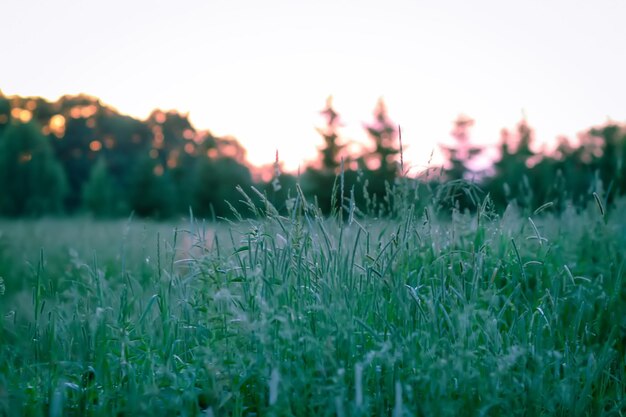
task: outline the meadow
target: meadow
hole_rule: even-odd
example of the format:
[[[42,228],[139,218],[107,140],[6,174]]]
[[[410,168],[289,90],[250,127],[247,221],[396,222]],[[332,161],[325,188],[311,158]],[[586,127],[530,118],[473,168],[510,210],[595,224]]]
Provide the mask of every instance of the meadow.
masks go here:
[[[251,218],[213,224],[191,219],[175,223],[155,223],[137,219],[95,222],[86,218],[0,221],[0,311],[0,416],[395,416],[620,416],[626,413],[626,286],[623,282],[626,240],[625,202],[616,202],[610,209],[590,195],[588,208],[555,213],[548,205],[529,212],[511,206],[501,215],[492,210],[487,199],[476,211],[443,216],[434,202],[418,209],[409,201],[391,218],[360,216],[349,206],[343,216],[325,217],[300,195],[288,203],[289,213],[279,214],[267,200],[258,208],[249,200]]]

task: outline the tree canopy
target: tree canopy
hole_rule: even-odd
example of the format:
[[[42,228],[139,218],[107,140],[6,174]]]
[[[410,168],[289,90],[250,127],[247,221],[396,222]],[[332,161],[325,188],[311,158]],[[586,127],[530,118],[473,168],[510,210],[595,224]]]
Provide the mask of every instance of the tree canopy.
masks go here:
[[[394,212],[388,190],[398,183],[401,149],[399,130],[382,99],[375,104],[373,121],[362,125],[370,143],[369,150],[356,154],[348,154],[350,139],[343,136],[340,112],[329,97],[321,113],[325,124],[317,129],[322,139],[318,162],[307,167],[297,176],[280,171],[280,160],[275,164],[271,178],[247,162],[245,150],[235,138],[214,136],[210,131],[197,131],[187,115],[176,111],[155,109],[145,121],[130,117],[88,95],[64,96],[53,102],[37,97],[4,96],[0,95],[0,216],[35,216],[48,214],[88,212],[95,216],[126,216],[132,211],[138,215],[159,218],[188,213],[190,208],[201,217],[229,217],[234,209],[247,212],[237,187],[247,190],[253,185],[273,199],[280,210],[287,210],[285,201],[297,194],[296,185],[327,214],[344,215],[349,209],[376,216]],[[511,203],[530,210],[547,203],[559,211],[571,204],[583,204],[593,192],[608,204],[626,192],[626,125],[611,122],[588,129],[575,143],[560,137],[554,152],[537,151],[533,128],[523,119],[513,131],[503,130],[498,143],[498,156],[480,172],[474,171],[473,162],[485,149],[472,143],[471,130],[474,120],[462,115],[453,124],[452,141],[440,146],[446,161],[438,176],[403,178],[403,184],[410,184],[414,198],[438,195],[448,199],[445,209],[476,209],[480,199],[488,196],[500,211]],[[468,199],[468,186],[473,192]]]

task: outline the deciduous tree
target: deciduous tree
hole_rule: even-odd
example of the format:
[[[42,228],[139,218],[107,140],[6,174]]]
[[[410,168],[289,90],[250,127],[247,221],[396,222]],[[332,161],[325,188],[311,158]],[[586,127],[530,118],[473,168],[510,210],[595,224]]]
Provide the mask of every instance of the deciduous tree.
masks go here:
[[[67,183],[63,170],[55,158],[47,138],[41,132],[41,127],[35,122],[22,123],[14,120],[4,130],[0,135],[0,202],[0,214],[11,216],[28,215],[41,215],[47,213],[57,213],[63,210],[63,200],[67,191]]]

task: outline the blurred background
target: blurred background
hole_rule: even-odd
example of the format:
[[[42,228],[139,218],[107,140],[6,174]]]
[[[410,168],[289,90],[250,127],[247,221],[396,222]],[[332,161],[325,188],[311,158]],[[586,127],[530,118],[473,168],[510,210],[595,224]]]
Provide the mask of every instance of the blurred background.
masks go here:
[[[284,210],[298,183],[307,198],[316,199],[324,213],[351,197],[365,213],[392,212],[392,203],[385,200],[386,190],[401,179],[414,197],[446,196],[452,207],[473,208],[488,195],[499,210],[511,202],[533,209],[551,201],[556,210],[586,202],[593,191],[608,203],[626,191],[623,158],[626,146],[625,58],[621,51],[626,28],[620,21],[626,10],[623,2],[528,1],[518,4],[499,1],[358,1],[254,1],[109,2],[100,4],[63,0],[55,2],[11,2],[2,6],[0,92],[0,215],[8,217],[89,214],[99,217],[140,216],[167,218],[193,212],[202,217],[230,216],[229,202],[246,214],[235,186],[256,186]]]

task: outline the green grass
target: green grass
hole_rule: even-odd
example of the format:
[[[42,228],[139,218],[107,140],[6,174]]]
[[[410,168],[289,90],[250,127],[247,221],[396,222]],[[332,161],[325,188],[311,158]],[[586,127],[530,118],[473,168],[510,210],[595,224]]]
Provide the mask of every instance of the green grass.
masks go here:
[[[558,216],[547,213],[522,215],[512,208],[500,217],[485,209],[478,214],[454,214],[451,220],[438,220],[432,206],[418,214],[409,209],[395,220],[359,218],[344,222],[323,218],[302,199],[295,199],[290,215],[280,216],[269,206],[254,219],[218,227],[218,232],[194,247],[187,238],[206,236],[198,222],[177,226],[147,223],[50,220],[0,224],[1,266],[7,292],[0,299],[0,415],[55,416],[233,416],[248,415],[289,416],[455,416],[626,415],[626,287],[623,283],[626,229],[618,208],[605,214],[593,204],[583,212],[571,210]]]

